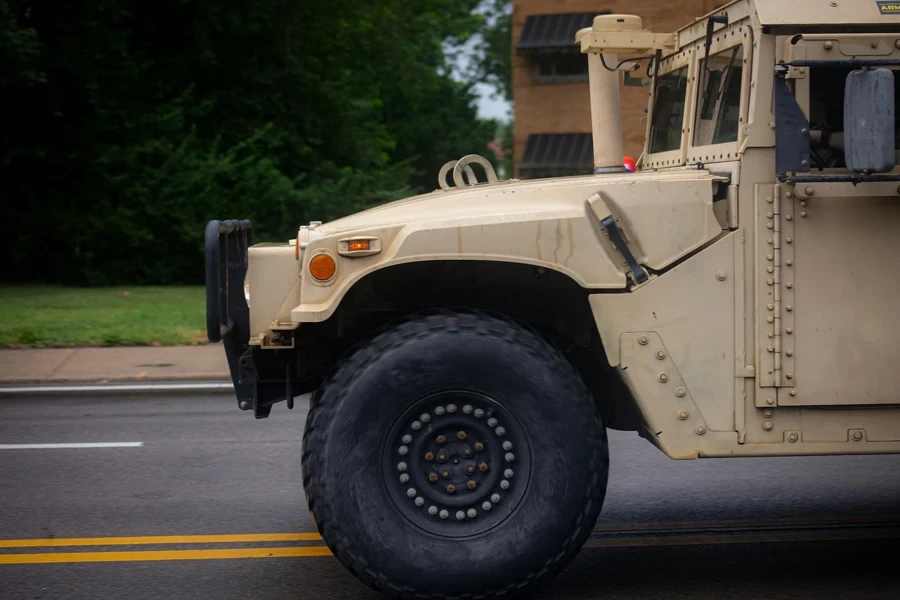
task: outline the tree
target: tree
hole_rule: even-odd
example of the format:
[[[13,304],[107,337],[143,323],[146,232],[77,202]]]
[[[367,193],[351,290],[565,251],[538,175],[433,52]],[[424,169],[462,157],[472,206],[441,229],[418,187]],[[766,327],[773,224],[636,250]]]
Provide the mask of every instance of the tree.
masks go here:
[[[473,77],[478,80],[495,86],[499,95],[508,101],[512,101],[512,55],[511,20],[512,6],[510,0],[483,0],[482,10],[488,15],[480,32],[480,43],[477,48],[476,68]]]
[[[438,170],[445,161],[473,152],[484,152],[496,125],[478,119],[470,83],[449,78],[442,46],[465,42],[482,27],[475,0],[289,2],[282,0],[197,0],[96,0],[90,3],[57,3],[44,0],[0,0],[0,94],[9,101],[0,139],[0,174],[5,194],[16,206],[7,224],[16,236],[4,236],[4,252],[11,259],[4,278],[87,283],[202,282],[202,231],[209,218],[252,218],[257,240],[285,240],[310,219],[329,220],[363,208],[436,187]]]

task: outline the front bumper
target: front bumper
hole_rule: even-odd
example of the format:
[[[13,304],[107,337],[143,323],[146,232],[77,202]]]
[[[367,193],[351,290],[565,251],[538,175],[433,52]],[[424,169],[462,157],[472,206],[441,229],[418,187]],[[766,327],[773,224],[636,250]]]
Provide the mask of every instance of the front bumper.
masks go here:
[[[256,418],[266,418],[275,402],[286,400],[289,408],[293,408],[293,402],[297,370],[295,354],[289,351],[267,350],[264,357],[259,349],[250,344],[250,312],[244,286],[249,262],[249,250],[252,243],[252,223],[248,220],[212,220],[207,223],[205,233],[206,300],[207,337],[212,342],[222,342],[239,406],[241,410],[252,410]]]

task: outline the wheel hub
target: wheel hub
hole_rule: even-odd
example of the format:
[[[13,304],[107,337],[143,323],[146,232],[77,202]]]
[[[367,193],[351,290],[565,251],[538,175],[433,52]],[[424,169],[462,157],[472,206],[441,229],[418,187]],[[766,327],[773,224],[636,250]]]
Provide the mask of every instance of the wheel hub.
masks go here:
[[[477,534],[497,525],[512,513],[526,491],[530,469],[530,452],[524,432],[510,413],[492,399],[469,392],[445,392],[419,400],[403,414],[389,433],[385,450],[384,471],[388,490],[402,514],[422,529],[442,536],[459,537]]]

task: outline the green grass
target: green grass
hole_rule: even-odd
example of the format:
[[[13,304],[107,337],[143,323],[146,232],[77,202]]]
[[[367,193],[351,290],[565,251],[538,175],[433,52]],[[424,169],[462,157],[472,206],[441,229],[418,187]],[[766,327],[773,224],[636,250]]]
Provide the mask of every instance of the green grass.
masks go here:
[[[205,294],[203,286],[175,287],[72,288],[49,286],[0,286],[0,346],[61,347],[88,346],[161,345],[196,344],[205,342]]]

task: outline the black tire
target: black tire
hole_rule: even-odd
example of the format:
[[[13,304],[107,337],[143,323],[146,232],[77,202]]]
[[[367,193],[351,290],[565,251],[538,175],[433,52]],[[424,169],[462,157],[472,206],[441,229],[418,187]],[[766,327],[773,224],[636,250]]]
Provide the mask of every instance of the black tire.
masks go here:
[[[575,557],[593,529],[605,496],[609,464],[606,431],[593,398],[570,363],[540,336],[508,320],[479,313],[444,312],[413,317],[375,336],[342,361],[314,395],[303,439],[303,478],[309,509],[321,536],[340,562],[364,583],[392,598],[515,598],[552,578]],[[470,478],[458,494],[447,491],[460,476]]]

